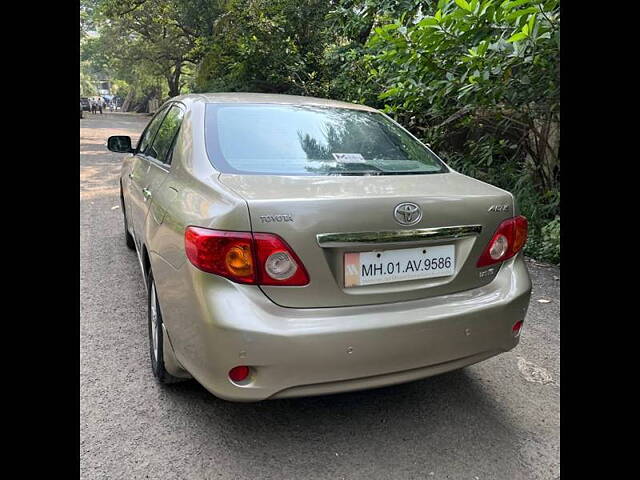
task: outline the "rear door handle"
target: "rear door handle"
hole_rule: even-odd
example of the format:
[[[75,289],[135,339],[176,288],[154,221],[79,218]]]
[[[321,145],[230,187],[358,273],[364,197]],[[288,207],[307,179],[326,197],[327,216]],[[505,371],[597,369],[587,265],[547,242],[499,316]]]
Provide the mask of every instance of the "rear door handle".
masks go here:
[[[148,198],[149,200],[152,196],[152,194],[150,190],[146,188],[143,188],[142,191],[144,198],[145,196],[145,202]]]

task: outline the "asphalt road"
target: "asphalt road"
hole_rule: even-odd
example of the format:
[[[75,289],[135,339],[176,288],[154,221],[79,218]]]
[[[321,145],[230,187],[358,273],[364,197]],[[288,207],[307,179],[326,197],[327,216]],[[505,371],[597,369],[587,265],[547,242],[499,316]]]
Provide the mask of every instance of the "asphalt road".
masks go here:
[[[125,114],[86,115],[80,122],[81,144],[80,169],[81,223],[80,414],[80,462],[82,479],[459,479],[559,479],[559,315],[560,271],[556,268],[528,263],[535,287],[520,344],[514,350],[463,370],[404,385],[341,395],[240,404],[218,400],[194,381],[164,387],[155,382],[149,366],[145,291],[135,253],[125,248],[117,182],[121,156],[106,151],[106,137],[119,133],[138,137],[150,117]]]

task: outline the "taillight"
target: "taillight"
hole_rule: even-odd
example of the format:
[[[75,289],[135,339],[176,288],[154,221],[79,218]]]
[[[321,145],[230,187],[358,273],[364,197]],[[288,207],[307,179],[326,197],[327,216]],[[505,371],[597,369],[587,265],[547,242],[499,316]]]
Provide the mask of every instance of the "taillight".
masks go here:
[[[519,216],[503,221],[498,228],[477,262],[477,267],[482,267],[504,261],[512,257],[520,251],[526,242],[528,230],[528,220],[523,216]]]
[[[287,286],[302,286],[309,283],[309,277],[303,264],[286,242],[275,234],[221,231],[195,227],[187,227],[185,234],[185,249],[187,257],[192,264],[201,270],[228,278],[233,281],[240,283]]]
[[[256,247],[256,251],[258,278],[259,285],[274,285],[301,286],[309,283],[309,277],[305,268],[301,261],[285,241],[275,234],[255,233],[253,235]]]
[[[234,232],[213,230],[197,227],[187,227],[185,234],[185,250],[187,257],[192,264],[201,270],[228,278],[239,283],[256,284],[256,279],[252,246],[252,238],[249,232]]]

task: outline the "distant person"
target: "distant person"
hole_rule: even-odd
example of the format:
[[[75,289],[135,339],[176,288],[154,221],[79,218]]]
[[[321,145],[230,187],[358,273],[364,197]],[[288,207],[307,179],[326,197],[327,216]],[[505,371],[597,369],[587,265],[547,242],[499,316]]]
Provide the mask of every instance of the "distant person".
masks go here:
[[[92,100],[91,103],[91,110],[92,114],[96,114],[97,107],[96,102]]]
[[[101,101],[98,101],[98,105],[97,107],[101,115],[103,114],[103,105]]]

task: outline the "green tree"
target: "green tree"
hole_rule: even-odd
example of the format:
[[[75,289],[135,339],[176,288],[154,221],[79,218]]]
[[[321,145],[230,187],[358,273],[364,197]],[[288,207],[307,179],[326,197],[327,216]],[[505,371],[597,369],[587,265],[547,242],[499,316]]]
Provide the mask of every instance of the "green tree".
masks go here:
[[[166,80],[169,96],[178,96],[186,82],[183,77],[190,65],[195,66],[202,56],[201,39],[197,32],[191,28],[184,10],[178,2],[167,0],[96,0],[96,14],[94,18],[98,26],[100,50],[115,71],[122,77],[127,76],[127,68]]]
[[[214,23],[206,54],[199,69],[195,85],[197,91],[209,91],[232,90],[313,95],[322,94],[323,52],[330,38],[325,17],[331,5],[323,0],[305,0],[298,2],[287,0],[236,0],[226,3],[226,12]]]
[[[81,62],[80,73],[80,97],[88,97],[93,96],[98,94],[97,90],[95,86],[93,77],[87,72],[87,67],[86,63],[82,64]]]
[[[118,0],[81,0],[81,92],[91,88],[93,78],[110,78],[133,107],[141,110],[152,97],[164,98],[184,92],[247,91],[310,95],[359,102],[383,109],[432,146],[457,170],[514,192],[524,214],[529,218],[531,237],[527,253],[554,261],[559,260],[560,186],[559,42],[560,20],[559,0]],[[333,141],[349,142],[332,133]],[[318,147],[308,141],[306,147],[312,150]]]
[[[361,61],[369,71],[368,85],[373,90],[384,87],[378,97],[385,105],[385,109],[443,152],[456,169],[516,192],[525,213],[531,218],[533,235],[540,237],[545,224],[559,215],[560,147],[559,79],[560,19],[559,1],[509,0],[500,2],[493,0],[440,0],[437,4],[421,5],[420,12],[413,16],[387,17],[385,24],[375,27],[367,45],[373,51]]]

